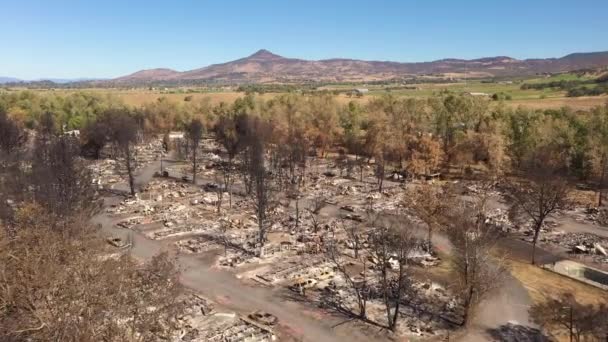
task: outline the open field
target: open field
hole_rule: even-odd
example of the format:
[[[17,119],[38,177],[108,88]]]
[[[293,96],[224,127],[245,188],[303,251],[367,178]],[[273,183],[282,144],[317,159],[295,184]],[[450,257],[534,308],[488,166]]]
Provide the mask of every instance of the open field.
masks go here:
[[[472,92],[483,92],[490,93],[502,91],[513,95],[513,99],[502,102],[509,107],[516,107],[521,106],[533,109],[556,109],[567,106],[577,110],[585,110],[606,104],[608,100],[608,96],[567,97],[560,93],[552,92],[546,92],[551,95],[541,99],[540,94],[544,91],[529,90],[525,91],[500,89],[505,86],[495,85],[465,86],[461,84],[452,84],[432,85],[428,84],[426,88],[418,90],[400,90],[391,92],[370,90],[369,94],[360,98],[352,97],[342,94],[336,96],[338,101],[345,104],[351,101],[366,102],[375,97],[390,93],[397,96],[421,98],[429,97],[439,93],[443,89],[449,89],[455,92],[461,92],[465,90]],[[53,94],[67,94],[78,91],[108,94],[122,100],[125,104],[136,107],[155,101],[163,97],[175,102],[183,102],[187,96],[191,96],[191,101],[198,101],[206,99],[213,105],[223,102],[230,103],[236,99],[245,96],[245,93],[233,91],[217,92],[183,93],[168,93],[139,89],[132,90],[112,89],[85,89],[83,90],[53,90]],[[266,93],[258,95],[262,99],[267,100],[281,94],[279,93]],[[52,92],[48,90],[32,90],[36,92]],[[524,95],[514,95],[520,93],[528,93]]]

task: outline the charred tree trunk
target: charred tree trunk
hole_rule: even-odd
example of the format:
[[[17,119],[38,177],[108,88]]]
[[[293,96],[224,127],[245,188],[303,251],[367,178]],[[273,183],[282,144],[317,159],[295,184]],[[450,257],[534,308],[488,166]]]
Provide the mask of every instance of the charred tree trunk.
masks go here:
[[[534,231],[533,241],[532,256],[531,263],[534,265],[536,261],[535,259],[536,257],[536,247],[537,243],[540,233],[542,225],[542,221],[539,221],[539,222],[535,224]]]
[[[601,159],[600,166],[601,170],[600,171],[600,178],[598,186],[598,207],[602,206],[603,195],[602,191],[604,186],[606,163],[607,156],[604,154]]]
[[[128,176],[128,180],[130,189],[131,196],[135,196],[135,185],[133,172],[132,157],[133,159],[132,152],[130,146],[130,144],[126,144],[125,147],[126,168]]]

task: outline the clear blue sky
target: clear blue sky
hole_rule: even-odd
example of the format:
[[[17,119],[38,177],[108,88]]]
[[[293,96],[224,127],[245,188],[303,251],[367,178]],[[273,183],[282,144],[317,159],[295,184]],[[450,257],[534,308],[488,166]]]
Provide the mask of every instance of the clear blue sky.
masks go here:
[[[117,77],[145,68],[166,67],[182,71],[240,58],[264,48],[281,55],[309,59],[344,57],[370,60],[425,61],[451,57],[466,58],[505,55],[517,58],[540,57],[557,57],[573,52],[608,51],[608,0],[509,0],[497,1],[419,0],[369,1],[349,0],[274,0],[156,1],[98,0],[0,0],[0,75],[29,79],[41,77],[73,78],[78,77]]]

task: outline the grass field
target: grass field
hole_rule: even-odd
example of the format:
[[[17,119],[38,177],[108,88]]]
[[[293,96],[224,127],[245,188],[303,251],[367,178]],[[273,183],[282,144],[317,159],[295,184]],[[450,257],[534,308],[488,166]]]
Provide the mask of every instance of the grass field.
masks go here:
[[[600,289],[557,274],[527,263],[513,260],[509,260],[508,267],[515,278],[519,280],[528,291],[534,303],[538,303],[543,302],[550,298],[555,298],[564,293],[571,293],[575,295],[577,300],[584,304],[594,304],[605,303],[608,299],[608,293]]]
[[[563,80],[582,80],[590,78],[571,74],[561,74],[548,77],[540,77],[499,82],[482,82],[478,80],[456,83],[431,83],[407,84],[408,90],[401,84],[355,86],[347,84],[328,85],[321,88],[327,90],[337,90],[345,92],[354,88],[368,88],[370,92],[360,98],[347,96],[343,93],[336,96],[337,100],[343,104],[353,101],[364,103],[375,97],[390,94],[401,97],[424,98],[435,96],[447,91],[457,94],[469,92],[474,93],[484,93],[489,95],[500,93],[511,98],[504,101],[504,105],[511,107],[521,106],[533,109],[556,109],[567,106],[577,110],[584,110],[608,103],[608,95],[587,97],[565,97],[565,91],[548,88],[540,90],[531,89],[527,90],[521,90],[522,83],[539,83]],[[118,98],[128,105],[138,107],[157,100],[163,97],[175,102],[183,102],[187,96],[193,101],[207,99],[212,104],[223,102],[229,103],[245,94],[241,92],[231,91],[221,91],[216,89],[194,88],[195,92],[188,92],[184,89],[170,89],[166,91],[143,89],[108,89],[94,88],[92,89],[72,90],[66,89],[44,90],[32,90],[39,92],[51,92],[55,94],[68,94],[76,91],[109,94]],[[258,96],[266,100],[278,95],[278,93],[265,93]]]
[[[566,106],[579,110],[589,109],[604,104],[608,102],[608,96],[580,97],[566,97],[560,94],[551,94],[551,97],[540,98],[540,96],[523,96],[515,97],[509,101],[504,101],[505,106],[516,107],[521,106],[534,109],[557,109]],[[125,104],[135,106],[140,106],[146,103],[155,101],[162,97],[165,97],[172,101],[184,101],[185,96],[192,96],[192,100],[199,100],[207,98],[213,104],[217,104],[221,102],[231,102],[240,97],[244,96],[244,93],[234,92],[201,93],[187,94],[162,94],[157,92],[141,91],[102,90],[109,92],[114,95],[123,100]],[[381,96],[382,92],[370,92],[370,94],[361,98],[349,97],[345,95],[336,95],[338,102],[346,104],[350,101],[354,101],[364,103],[376,96]],[[419,93],[397,92],[392,92],[397,96],[421,98],[429,97],[439,93],[441,88],[436,88],[438,89],[423,91]],[[279,95],[276,93],[266,93],[258,96],[266,100]],[[451,89],[458,91],[456,87]],[[479,90],[470,90],[474,92]]]

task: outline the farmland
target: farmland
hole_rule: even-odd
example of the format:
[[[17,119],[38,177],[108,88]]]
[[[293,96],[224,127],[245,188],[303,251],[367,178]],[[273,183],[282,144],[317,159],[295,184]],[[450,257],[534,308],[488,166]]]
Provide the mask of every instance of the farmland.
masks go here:
[[[398,97],[423,99],[437,96],[448,93],[459,94],[463,93],[500,94],[502,101],[493,101],[494,105],[502,104],[508,107],[517,107],[521,106],[532,109],[557,109],[563,107],[570,107],[576,110],[587,110],[596,106],[605,104],[608,100],[608,95],[595,96],[567,97],[565,91],[552,88],[521,90],[521,84],[533,84],[564,80],[586,80],[590,77],[571,74],[559,74],[548,77],[524,78],[497,82],[474,80],[449,83],[427,83],[374,85],[362,84],[357,85],[349,84],[335,84],[318,87],[316,91],[325,91],[335,93],[336,100],[340,103],[345,104],[351,101],[365,103],[374,98],[389,94]],[[219,88],[197,87],[159,88],[96,88],[74,89],[30,89],[30,91],[48,94],[68,95],[75,92],[84,92],[101,95],[108,95],[121,101],[128,106],[139,107],[163,98],[175,103],[187,101],[206,101],[211,105],[216,105],[222,102],[231,103],[238,98],[243,97],[245,93],[229,87],[224,90]],[[348,92],[355,88],[365,88],[370,91],[361,97],[351,96]],[[263,100],[267,100],[283,93],[270,92],[257,95]],[[24,90],[23,88],[6,88],[0,92],[12,92]]]

